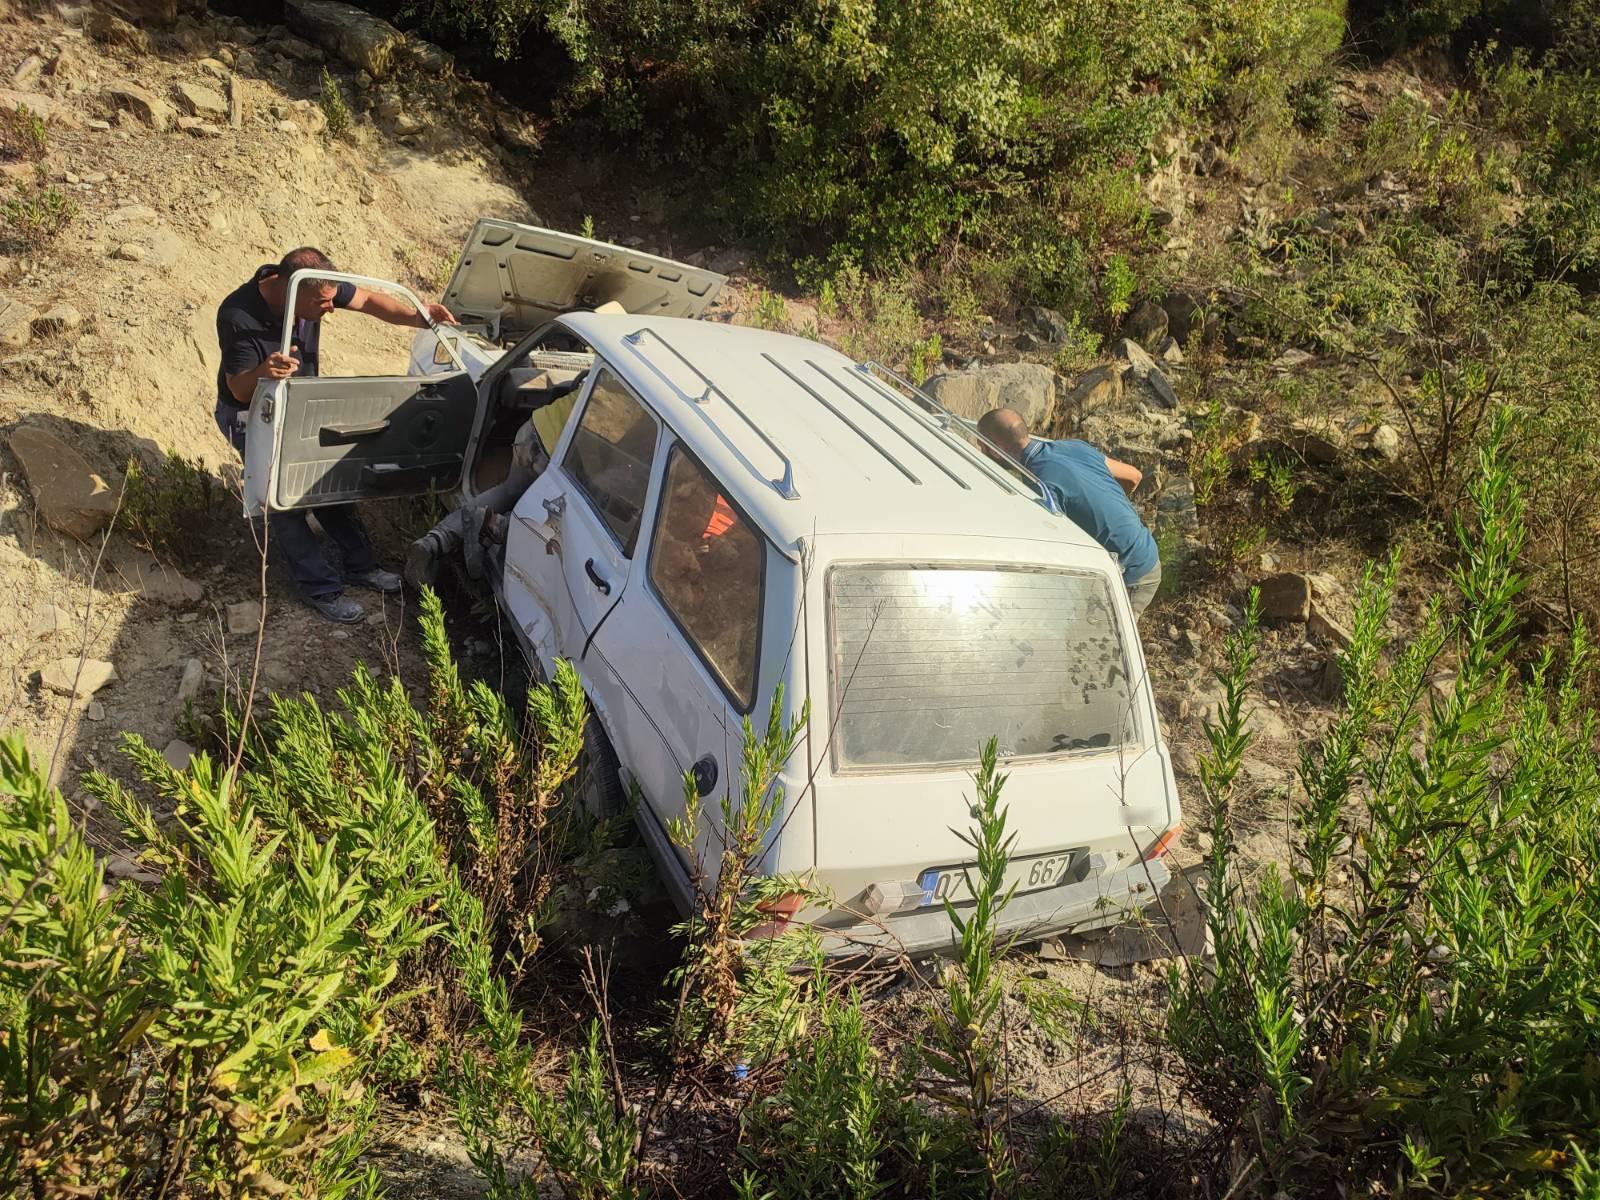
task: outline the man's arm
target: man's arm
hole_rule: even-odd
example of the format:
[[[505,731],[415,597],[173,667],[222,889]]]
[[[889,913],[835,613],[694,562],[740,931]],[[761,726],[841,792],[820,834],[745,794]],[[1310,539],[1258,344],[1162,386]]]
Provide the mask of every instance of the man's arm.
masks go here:
[[[1130,500],[1142,480],[1142,472],[1135,466],[1111,458],[1107,456],[1105,461],[1108,469],[1113,478],[1121,485]]]
[[[428,320],[407,302],[386,294],[358,287],[347,307],[351,310],[367,314],[391,324],[416,328],[428,328]],[[441,304],[427,303],[427,316],[436,324],[457,324],[453,314]]]

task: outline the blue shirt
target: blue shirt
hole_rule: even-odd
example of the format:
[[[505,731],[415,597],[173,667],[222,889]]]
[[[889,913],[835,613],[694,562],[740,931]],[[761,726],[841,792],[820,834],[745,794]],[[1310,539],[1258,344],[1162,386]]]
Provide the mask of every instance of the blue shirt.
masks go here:
[[[1159,564],[1158,547],[1123,489],[1109,471],[1104,454],[1081,440],[1052,440],[1032,438],[1022,453],[1022,462],[1043,482],[1065,515],[1118,557],[1125,583],[1129,587]]]

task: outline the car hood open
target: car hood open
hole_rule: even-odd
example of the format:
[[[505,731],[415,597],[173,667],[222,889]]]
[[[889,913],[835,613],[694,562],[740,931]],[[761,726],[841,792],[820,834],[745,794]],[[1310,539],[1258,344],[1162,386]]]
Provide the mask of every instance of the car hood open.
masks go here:
[[[504,343],[566,312],[595,308],[614,301],[631,314],[674,317],[696,317],[716,298],[727,279],[722,275],[642,252],[565,233],[494,219],[480,219],[474,226],[442,299],[464,325],[485,327],[490,336]]]

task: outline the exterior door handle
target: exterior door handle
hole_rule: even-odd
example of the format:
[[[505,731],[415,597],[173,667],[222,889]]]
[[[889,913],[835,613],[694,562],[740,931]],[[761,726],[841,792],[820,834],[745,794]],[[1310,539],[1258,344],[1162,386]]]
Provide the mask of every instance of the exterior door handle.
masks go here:
[[[553,521],[559,518],[564,512],[566,504],[564,495],[559,494],[555,496],[543,499],[542,504],[546,513],[547,521]]]
[[[703,756],[692,765],[691,773],[698,795],[702,798],[710,794],[716,785],[719,773],[717,762],[712,755],[708,754]]]
[[[607,580],[597,572],[593,558],[585,562],[585,570],[591,582],[602,595],[609,596],[612,587]]]

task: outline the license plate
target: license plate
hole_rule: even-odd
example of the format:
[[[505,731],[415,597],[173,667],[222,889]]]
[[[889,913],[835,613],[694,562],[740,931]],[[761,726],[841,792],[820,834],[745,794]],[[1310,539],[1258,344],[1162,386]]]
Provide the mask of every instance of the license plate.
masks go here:
[[[1008,863],[1003,890],[1014,888],[1017,895],[1049,889],[1066,881],[1081,850],[1066,850],[1055,853],[1012,860]],[[940,905],[947,899],[956,904],[972,899],[966,880],[966,873],[976,868],[959,866],[929,868],[919,876],[918,882],[923,891],[920,906]]]

